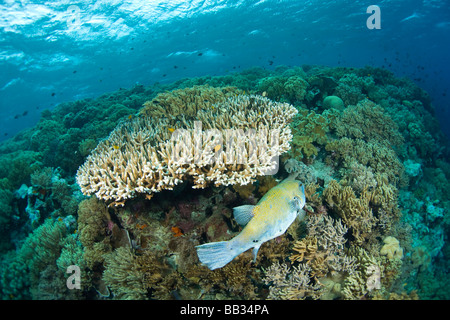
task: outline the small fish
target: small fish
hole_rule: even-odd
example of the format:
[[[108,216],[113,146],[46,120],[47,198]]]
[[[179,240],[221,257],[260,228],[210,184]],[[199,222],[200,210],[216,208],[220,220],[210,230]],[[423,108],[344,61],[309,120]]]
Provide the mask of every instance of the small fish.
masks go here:
[[[176,237],[182,236],[183,234],[182,230],[178,227],[175,226],[171,228],[172,233],[173,231],[173,236]]]
[[[421,18],[422,16],[423,15],[416,13],[418,12],[414,12],[413,14],[401,20],[400,22],[404,22],[415,18]]]
[[[253,247],[253,261],[256,261],[257,253],[262,243],[266,242],[283,234],[299,215],[302,220],[306,214],[302,209],[305,204],[305,197],[304,186],[298,181],[291,179],[287,179],[282,182],[268,191],[260,201],[255,206],[251,205],[242,205],[233,209],[234,218],[240,225],[245,227],[237,236],[230,240],[203,244],[196,247],[199,260],[211,270],[223,267],[230,262],[237,256]]]
[[[173,133],[175,130],[174,128],[170,127],[168,128],[169,132]]]
[[[221,145],[217,144],[219,145],[216,145],[214,149],[216,151],[214,152],[218,152],[221,148]]]
[[[118,145],[113,145],[113,147],[116,151],[117,150],[120,148]]]

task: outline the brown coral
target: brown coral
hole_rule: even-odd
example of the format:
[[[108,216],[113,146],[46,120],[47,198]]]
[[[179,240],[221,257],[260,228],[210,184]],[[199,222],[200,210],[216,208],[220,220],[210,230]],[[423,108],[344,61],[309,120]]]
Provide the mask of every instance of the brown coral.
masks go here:
[[[319,299],[322,293],[323,293],[321,284],[313,279],[311,267],[307,264],[302,264],[290,268],[284,263],[281,264],[277,261],[272,264],[265,272],[264,282],[268,285],[270,290],[268,298],[270,299],[293,300],[302,300],[308,298]]]
[[[328,205],[341,217],[343,221],[352,231],[352,235],[354,236],[356,243],[360,244],[364,242],[365,240],[371,233],[376,224],[377,220],[372,211],[369,205],[369,198],[363,194],[359,199],[355,194],[350,186],[343,186],[333,179],[323,191],[323,196]]]
[[[141,255],[137,255],[129,248],[125,247],[121,247],[105,256],[105,270],[103,273],[103,281],[110,287],[116,298],[121,299],[144,299],[148,298],[151,289],[156,289],[163,280],[165,274],[169,268],[162,262],[160,257],[154,252],[146,251]]]

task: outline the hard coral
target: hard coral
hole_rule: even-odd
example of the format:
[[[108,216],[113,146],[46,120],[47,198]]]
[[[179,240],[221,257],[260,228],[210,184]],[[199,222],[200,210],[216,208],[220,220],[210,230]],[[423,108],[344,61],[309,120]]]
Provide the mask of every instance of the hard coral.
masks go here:
[[[311,280],[313,279],[311,267],[307,264],[302,264],[290,268],[284,263],[274,262],[265,272],[264,282],[268,285],[270,290],[268,298],[271,299],[294,300],[302,300],[308,298],[318,299],[323,292],[322,287],[317,281]]]
[[[372,232],[375,227],[377,219],[373,214],[372,210],[369,205],[369,198],[365,196],[358,198],[350,186],[343,187],[333,179],[324,190],[323,193],[324,198],[327,203],[342,219],[345,224],[351,229],[357,243],[362,243]]]
[[[392,119],[381,107],[368,99],[363,100],[358,102],[356,106],[348,106],[333,122],[331,126],[335,129],[338,136],[343,137],[363,139],[367,141],[375,140],[379,143],[383,143],[394,146],[402,144],[404,140],[401,134],[399,133],[397,124]]]
[[[247,184],[257,176],[266,174],[273,169],[273,157],[278,156],[289,149],[292,136],[288,123],[298,110],[288,104],[276,103],[260,96],[248,96],[240,95],[220,102],[208,108],[206,104],[198,106],[197,118],[200,122],[189,119],[189,114],[158,119],[146,116],[135,118],[120,124],[110,135],[108,139],[102,141],[79,169],[77,175],[77,181],[83,193],[96,195],[99,199],[112,200],[115,205],[123,205],[125,200],[145,193],[149,198],[156,192],[171,188],[185,180],[192,180],[195,188],[203,188],[212,183],[219,185]],[[201,124],[210,130],[202,133]],[[178,128],[177,135],[172,135]],[[224,137],[221,133],[227,133]]]
[[[297,158],[299,160],[311,158],[318,155],[318,147],[327,143],[328,141],[327,133],[329,130],[330,119],[326,116],[317,114],[313,111],[309,111],[301,108],[297,117],[295,117],[291,125],[293,134],[292,149],[290,152],[293,158]]]
[[[332,108],[343,111],[345,107],[343,100],[336,96],[328,96],[323,100],[323,104],[322,105],[324,109],[328,109]]]

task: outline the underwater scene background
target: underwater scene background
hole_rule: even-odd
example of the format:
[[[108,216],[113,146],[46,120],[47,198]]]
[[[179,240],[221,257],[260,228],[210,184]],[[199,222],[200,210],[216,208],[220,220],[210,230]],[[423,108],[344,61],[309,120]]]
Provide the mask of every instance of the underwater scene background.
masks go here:
[[[0,293],[3,300],[38,299],[156,299],[168,300],[257,299],[450,299],[449,261],[449,99],[447,95],[450,81],[449,48],[450,11],[444,0],[360,2],[356,1],[98,1],[3,1],[0,5],[0,231]],[[199,261],[196,246],[234,238],[243,230],[232,208],[256,204],[281,181],[293,176],[304,184],[306,219],[296,219],[284,234],[262,244],[255,262],[249,250],[219,269],[211,270]],[[210,163],[211,158],[231,145],[214,145],[205,130],[210,129],[280,129],[279,148],[270,148],[245,162]],[[183,162],[173,157],[177,141],[171,138],[177,130],[194,129],[199,119],[203,126],[203,158],[198,162]],[[256,141],[236,136],[247,156]],[[277,156],[278,170],[265,174],[271,156]],[[272,141],[258,135],[258,146]]]

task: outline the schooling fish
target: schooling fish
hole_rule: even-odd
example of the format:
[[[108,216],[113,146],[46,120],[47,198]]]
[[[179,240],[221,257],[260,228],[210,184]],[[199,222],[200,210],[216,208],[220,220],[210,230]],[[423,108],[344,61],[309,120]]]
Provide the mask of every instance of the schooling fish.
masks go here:
[[[246,205],[235,207],[233,212],[235,220],[241,225],[245,227],[237,236],[230,240],[203,244],[196,247],[199,260],[211,270],[223,267],[231,261],[237,256],[253,247],[253,261],[256,260],[258,250],[263,243],[284,234],[288,228],[299,215],[302,220],[306,214],[302,209],[305,204],[305,197],[304,186],[297,180],[287,179],[282,182],[268,191],[260,201],[255,206],[251,205]]]

